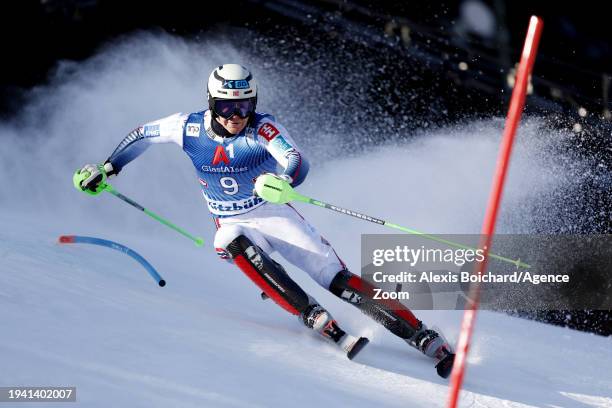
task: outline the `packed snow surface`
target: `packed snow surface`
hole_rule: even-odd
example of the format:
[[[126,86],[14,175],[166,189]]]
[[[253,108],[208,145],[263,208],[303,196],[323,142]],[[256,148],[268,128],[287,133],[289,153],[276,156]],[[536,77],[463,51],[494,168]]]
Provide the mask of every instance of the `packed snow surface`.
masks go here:
[[[103,161],[128,131],[144,122],[176,112],[202,110],[204,78],[213,66],[225,62],[252,63],[246,57],[214,47],[146,35],[106,49],[86,63],[61,65],[48,86],[33,90],[22,114],[0,124],[0,227],[0,386],[77,386],[77,402],[69,407],[327,407],[444,407],[449,383],[436,375],[432,362],[359,312],[316,285],[308,276],[277,257],[294,279],[331,311],[342,327],[356,335],[367,335],[372,343],[352,362],[337,349],[319,338],[271,301],[261,301],[258,289],[234,266],[218,259],[211,244],[214,232],[189,161],[176,146],[154,146],[111,182],[121,192],[207,241],[203,249],[108,194],[90,198],[72,188],[72,172],[85,163]],[[499,119],[434,130],[403,141],[389,142],[350,154],[334,150],[334,134],[300,134],[300,120],[317,120],[315,112],[294,112],[293,119],[280,117],[311,158],[312,170],[300,193],[429,233],[472,233],[479,232],[501,131]],[[460,406],[466,407],[612,407],[612,339],[485,311],[479,314]],[[530,204],[571,183],[562,157],[554,156],[553,141],[563,141],[564,133],[548,134],[536,117],[521,126],[499,224],[502,231],[529,232],[531,219],[553,223]],[[329,240],[352,270],[359,274],[360,234],[394,232],[379,226],[299,203],[297,209]],[[112,249],[87,245],[60,245],[56,239],[63,234],[88,235],[117,241],[141,253],[168,282],[161,289],[134,260]],[[452,344],[457,340],[462,311],[415,311],[419,318],[443,331]],[[274,72],[254,67],[262,87],[268,87],[260,102],[261,111],[277,109]]]

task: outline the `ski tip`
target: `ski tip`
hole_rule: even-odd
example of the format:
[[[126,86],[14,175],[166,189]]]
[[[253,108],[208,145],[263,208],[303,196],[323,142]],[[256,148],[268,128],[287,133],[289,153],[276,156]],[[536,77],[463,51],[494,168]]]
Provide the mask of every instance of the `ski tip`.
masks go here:
[[[360,337],[351,348],[351,350],[347,353],[347,357],[351,360],[369,343],[369,339],[365,337]]]
[[[439,376],[446,379],[450,376],[455,358],[455,354],[451,353],[438,362],[435,367]]]

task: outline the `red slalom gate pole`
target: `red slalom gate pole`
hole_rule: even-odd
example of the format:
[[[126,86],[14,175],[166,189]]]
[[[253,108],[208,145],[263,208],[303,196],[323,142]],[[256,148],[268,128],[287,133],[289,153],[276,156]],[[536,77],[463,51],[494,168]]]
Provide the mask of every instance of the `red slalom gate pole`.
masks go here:
[[[529,77],[533,67],[544,22],[538,17],[532,15],[529,25],[517,73],[499,153],[493,184],[481,233],[482,237],[480,247],[484,252],[484,260],[477,265],[475,272],[480,275],[485,271],[489,252],[491,245],[506,175],[514,139],[525,103]],[[457,347],[457,351],[451,375],[448,405],[449,408],[456,408],[465,372],[466,361],[479,304],[480,286],[477,282],[470,286],[468,300],[469,304],[465,311]]]

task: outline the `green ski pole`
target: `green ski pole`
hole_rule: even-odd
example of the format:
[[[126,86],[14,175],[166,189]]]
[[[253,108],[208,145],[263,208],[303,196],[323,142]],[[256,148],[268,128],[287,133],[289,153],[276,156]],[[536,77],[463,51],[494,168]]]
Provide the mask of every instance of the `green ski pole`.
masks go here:
[[[278,178],[272,175],[265,174],[257,178],[255,186],[255,190],[260,197],[269,202],[277,204],[284,204],[293,201],[298,201],[314,205],[367,221],[408,233],[416,235],[457,248],[476,250],[477,249],[462,244],[451,241],[429,234],[405,227],[396,224],[351,210],[343,208],[304,196],[296,192],[287,181]],[[530,268],[530,265],[521,262],[520,259],[515,260],[495,254],[489,253],[489,257],[513,264],[517,267]]]
[[[106,183],[107,177],[103,165],[96,166],[99,170],[101,179],[95,188],[88,189],[84,189],[81,184],[86,178],[90,177],[91,169],[78,169],[73,176],[73,183],[75,188],[80,191],[92,195],[97,195],[104,191],[106,191],[118,198],[143,212],[159,222],[178,232],[182,235],[192,240],[196,246],[202,246],[204,242],[202,238],[194,236],[160,216],[149,210],[115,190],[110,184]]]
[[[184,236],[190,239],[194,242],[197,247],[202,246],[204,242],[203,238],[197,237],[194,236],[167,220],[142,206],[136,202],[115,190],[110,184],[105,183],[103,188],[106,191],[125,202],[138,209],[142,211],[149,216],[179,233]]]

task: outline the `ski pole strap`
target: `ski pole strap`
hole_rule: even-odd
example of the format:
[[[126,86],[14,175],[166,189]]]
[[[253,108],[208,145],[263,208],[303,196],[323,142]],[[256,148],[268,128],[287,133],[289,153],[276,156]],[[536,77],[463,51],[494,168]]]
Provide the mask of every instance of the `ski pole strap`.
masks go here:
[[[125,202],[142,211],[150,217],[172,229],[193,241],[198,247],[203,245],[204,241],[201,237],[196,237],[179,227],[164,218],[149,210],[144,207],[131,199],[115,190],[110,184],[105,184],[104,190],[115,196]]]

